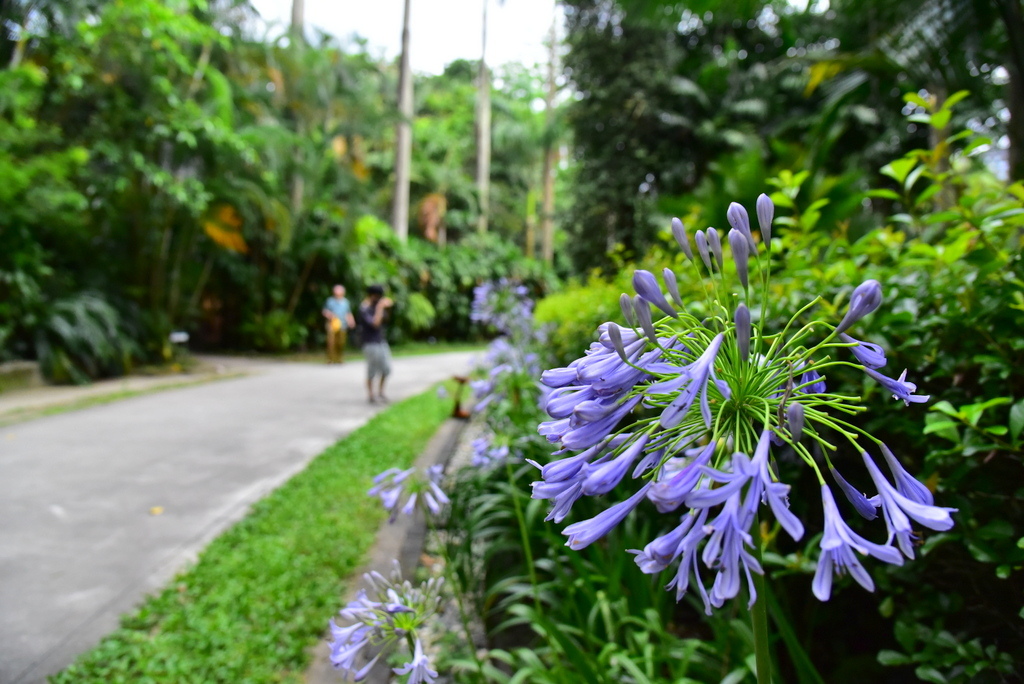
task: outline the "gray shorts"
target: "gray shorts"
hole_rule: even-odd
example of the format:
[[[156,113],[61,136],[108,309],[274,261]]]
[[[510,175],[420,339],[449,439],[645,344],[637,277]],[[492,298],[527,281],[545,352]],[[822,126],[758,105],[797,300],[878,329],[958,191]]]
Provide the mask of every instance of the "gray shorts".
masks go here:
[[[391,354],[389,346],[385,341],[378,343],[365,343],[363,349],[367,364],[367,377],[371,379],[377,376],[385,377],[389,375],[391,371]]]

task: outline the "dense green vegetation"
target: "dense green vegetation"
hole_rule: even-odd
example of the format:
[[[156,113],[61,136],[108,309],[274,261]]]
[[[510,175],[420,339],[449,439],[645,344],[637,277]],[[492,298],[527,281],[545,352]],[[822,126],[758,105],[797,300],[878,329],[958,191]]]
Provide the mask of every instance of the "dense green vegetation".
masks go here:
[[[4,2],[0,14],[6,28],[0,46],[0,312],[0,358],[35,358],[53,380],[78,382],[123,372],[138,360],[161,361],[171,353],[166,337],[173,328],[191,331],[196,347],[281,351],[320,343],[320,307],[335,282],[347,283],[354,303],[371,281],[387,283],[398,303],[392,328],[396,340],[418,337],[465,338],[471,289],[479,280],[513,274],[543,287],[544,269],[522,257],[524,224],[535,208],[544,131],[543,116],[531,107],[542,91],[538,74],[516,66],[498,72],[493,96],[492,205],[489,234],[475,237],[478,208],[474,187],[474,64],[457,62],[444,75],[418,78],[411,239],[402,243],[380,218],[391,215],[396,75],[394,66],[324,36],[313,43],[288,34],[263,39],[253,10],[245,1],[165,0],[85,0],[73,3]]]
[[[763,531],[773,595],[772,632],[777,680],[807,682],[1020,682],[1024,577],[1024,516],[1018,472],[1024,457],[1024,378],[1018,365],[1024,349],[1024,185],[999,181],[969,153],[984,140],[955,134],[932,148],[913,150],[880,169],[888,187],[870,193],[897,202],[900,210],[875,229],[856,235],[845,222],[831,225],[816,210],[782,209],[772,247],[771,328],[778,329],[798,307],[819,294],[828,317],[841,318],[850,286],[871,277],[883,284],[885,302],[860,332],[886,349],[891,369],[909,368],[929,404],[894,410],[884,389],[854,371],[839,369],[828,377],[840,393],[866,396],[868,411],[856,419],[890,445],[945,506],[958,508],[952,531],[921,535],[918,559],[901,567],[874,564],[875,594],[867,594],[847,579],[827,604],[812,597],[808,580],[820,536],[793,543],[774,524]],[[594,672],[595,681],[677,681],[685,675],[702,682],[716,676],[752,682],[749,627],[738,605],[707,618],[696,598],[676,605],[655,584],[621,550],[641,547],[660,526],[676,524],[643,508],[625,528],[578,554],[565,551],[557,527],[540,521],[545,507],[530,502],[528,528],[539,575],[537,590],[526,566],[516,567],[498,542],[486,560],[485,591],[498,642],[532,646],[502,656],[516,668],[529,668],[531,681],[569,682],[579,672]],[[607,281],[596,277],[547,298],[537,307],[537,323],[549,326],[548,364],[559,366],[579,356],[603,320],[621,321],[617,293],[631,290],[629,264]],[[508,511],[510,495],[524,497],[537,471],[523,467],[511,487],[502,473],[493,473],[455,503],[489,513],[468,518],[467,534],[491,540],[515,538],[520,529]],[[550,447],[531,438],[541,414],[527,400],[488,406],[488,421],[504,440],[525,446],[527,456],[546,464]],[[674,241],[651,248],[635,266],[655,270],[669,264],[679,275],[683,301],[701,302],[704,282],[694,278]],[[798,195],[794,173],[766,179],[780,208]],[[779,459],[782,479],[804,492],[814,489],[814,480],[791,460]],[[795,496],[789,505],[801,519],[815,521],[817,501]],[[942,107],[923,102],[923,122],[949,118],[954,96]],[[583,499],[566,523],[591,517],[605,507]],[[622,500],[636,488],[632,482],[607,495],[610,501]],[[859,455],[839,448],[837,464],[854,463]],[[516,625],[532,625],[532,638],[508,630]],[[531,604],[533,591],[540,592],[541,606]]]
[[[389,408],[315,459],[307,469],[257,504],[249,516],[220,537],[203,552],[194,567],[178,576],[163,592],[148,599],[136,613],[123,618],[121,627],[51,680],[55,682],[262,682],[301,681],[310,648],[324,633],[329,618],[336,612],[348,576],[359,567],[386,512],[365,494],[374,475],[388,467],[408,467],[451,411],[451,401],[439,400],[434,389]]]

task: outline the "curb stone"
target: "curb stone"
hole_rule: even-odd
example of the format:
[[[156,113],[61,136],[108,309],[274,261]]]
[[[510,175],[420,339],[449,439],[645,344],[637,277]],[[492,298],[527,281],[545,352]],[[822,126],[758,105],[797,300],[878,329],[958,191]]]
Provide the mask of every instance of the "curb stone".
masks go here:
[[[367,587],[361,575],[374,570],[387,575],[393,566],[393,561],[397,558],[404,577],[411,578],[420,560],[426,537],[426,523],[422,511],[418,509],[414,516],[400,516],[394,523],[382,522],[373,546],[366,555],[366,563],[352,575],[355,579],[338,605],[339,609],[353,599],[359,590]],[[450,418],[437,431],[414,463],[415,467],[423,469],[431,465],[447,462],[466,425],[466,421]],[[306,672],[303,681],[307,684],[339,684],[344,681],[343,676],[333,668],[329,658],[330,651],[326,637],[314,647],[311,665]],[[374,667],[363,681],[368,684],[387,684],[391,679],[390,669],[385,667]]]

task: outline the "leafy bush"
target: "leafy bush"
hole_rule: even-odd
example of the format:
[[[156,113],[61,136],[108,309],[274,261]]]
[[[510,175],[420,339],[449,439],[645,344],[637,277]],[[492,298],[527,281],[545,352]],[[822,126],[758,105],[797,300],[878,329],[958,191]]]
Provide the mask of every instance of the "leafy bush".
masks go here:
[[[123,374],[130,367],[134,344],[124,329],[118,312],[100,296],[94,293],[85,293],[55,302],[48,308],[35,332],[35,349],[42,373],[56,383],[85,383],[92,379]]]
[[[395,317],[388,331],[394,341],[431,336],[442,339],[468,339],[476,332],[469,318],[473,288],[481,282],[507,277],[526,284],[535,296],[548,291],[556,284],[553,274],[542,262],[524,258],[517,247],[493,235],[476,235],[456,244],[443,247],[416,239],[401,243],[387,224],[372,216],[364,216],[357,222],[340,271],[347,273],[353,296],[361,296],[360,289],[370,283],[384,284],[395,303]]]
[[[593,276],[584,283],[572,283],[539,302],[534,316],[539,326],[549,328],[550,339],[547,351],[550,355],[549,361],[554,365],[562,365],[577,357],[581,349],[587,348],[594,339],[597,326],[604,322],[621,316],[618,304],[619,293],[626,291],[618,282],[609,282]]]
[[[891,369],[911,368],[921,393],[933,396],[928,411],[892,411],[881,401],[871,401],[858,422],[873,433],[891,436],[886,443],[920,475],[942,505],[959,508],[952,531],[921,535],[917,561],[902,567],[872,566],[877,594],[865,594],[846,580],[837,585],[827,605],[814,600],[802,575],[812,571],[817,539],[799,545],[783,540],[774,527],[766,528],[765,567],[774,577],[775,658],[781,681],[846,683],[855,681],[1020,682],[1024,667],[1024,537],[1024,495],[1018,475],[1024,458],[1024,239],[1024,183],[1002,184],[970,154],[983,142],[959,134],[928,150],[914,150],[882,171],[897,187],[876,189],[869,196],[896,207],[888,225],[854,236],[846,220],[826,224],[828,197],[802,197],[803,174],[782,174],[772,181],[782,213],[773,246],[769,322],[818,295],[826,314],[842,318],[850,286],[872,277],[882,283],[886,305],[860,324],[861,333],[887,348]],[[487,572],[483,575],[495,633],[514,628],[505,661],[540,681],[567,681],[591,671],[639,681],[744,680],[747,648],[727,617],[706,619],[685,603],[676,607],[645,587],[638,571],[609,551],[636,545],[631,534],[654,522],[640,514],[620,535],[570,554],[524,491],[536,472],[523,467],[506,483],[495,473],[485,491],[478,488],[464,518],[486,541]],[[538,306],[537,318],[554,326],[549,346],[560,355],[578,356],[592,339],[590,327],[606,319],[619,320],[617,294],[629,290],[630,267],[611,282],[596,280],[569,288]],[[826,379],[832,391],[869,396],[885,393],[877,384],[848,369],[831,368]],[[549,447],[531,442],[537,418],[528,414],[518,419],[498,415],[509,443],[532,445],[542,464]],[[509,512],[515,496],[522,500],[535,576],[516,558],[516,525]],[[703,299],[702,282],[677,268],[682,299],[698,313]],[[696,675],[657,660],[662,652],[674,650],[692,659]],[[796,515],[805,518],[817,502],[794,497],[790,503]],[[716,647],[687,651],[686,637],[700,636]],[[574,508],[572,521],[595,514],[598,509]],[[650,641],[641,644],[626,626],[635,625]],[[784,457],[779,464],[783,481],[792,479]],[[839,449],[835,463],[859,456]],[[917,114],[918,122],[942,111],[941,107]],[[845,212],[861,204],[844,197]]]
[[[243,330],[250,338],[254,347],[259,350],[273,352],[283,352],[294,348],[303,342],[309,333],[308,328],[299,323],[292,315],[285,311],[279,310],[273,310],[263,315],[258,315],[250,322],[243,325]]]

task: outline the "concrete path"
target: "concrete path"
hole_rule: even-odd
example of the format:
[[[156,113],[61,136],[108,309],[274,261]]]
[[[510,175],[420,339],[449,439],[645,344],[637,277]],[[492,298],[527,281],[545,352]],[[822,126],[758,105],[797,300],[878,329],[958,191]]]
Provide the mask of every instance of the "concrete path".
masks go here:
[[[118,616],[132,609],[145,594],[160,588],[214,537],[245,514],[249,505],[302,469],[320,451],[367,420],[380,408],[365,403],[363,362],[351,362],[343,366],[273,363],[247,367],[250,376],[171,390],[0,428],[0,684],[32,684],[59,670],[118,626]],[[388,392],[393,401],[418,393],[435,382],[467,370],[471,352],[396,358]]]

